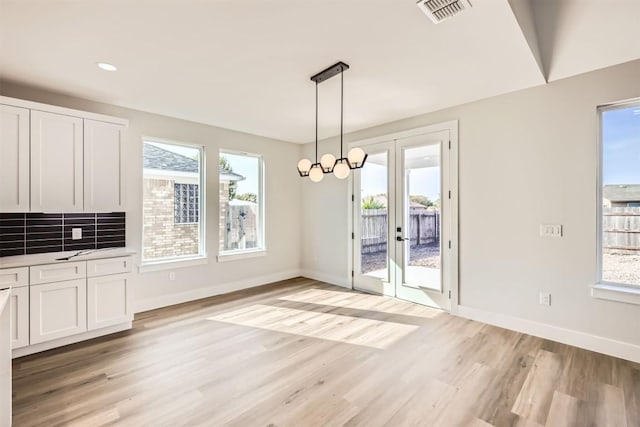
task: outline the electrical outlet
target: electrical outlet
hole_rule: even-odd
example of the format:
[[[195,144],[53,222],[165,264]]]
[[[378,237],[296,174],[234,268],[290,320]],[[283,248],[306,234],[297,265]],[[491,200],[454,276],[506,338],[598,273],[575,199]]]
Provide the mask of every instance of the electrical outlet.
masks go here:
[[[82,238],[82,228],[72,228],[72,240],[81,240]]]
[[[540,237],[562,237],[563,233],[563,229],[562,225],[558,224],[540,224]]]
[[[173,272],[169,272],[169,279],[170,281],[174,281],[176,277],[175,272],[171,271]]]
[[[551,304],[551,294],[547,292],[540,292],[539,297],[539,304],[542,305],[550,306]]]

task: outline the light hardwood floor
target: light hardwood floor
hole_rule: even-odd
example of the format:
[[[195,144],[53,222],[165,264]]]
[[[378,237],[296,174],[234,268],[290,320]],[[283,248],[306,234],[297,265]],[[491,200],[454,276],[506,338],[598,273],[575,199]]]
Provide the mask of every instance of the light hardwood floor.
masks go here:
[[[633,363],[445,314],[425,307],[383,297],[357,293],[302,278],[139,314],[133,330],[14,360],[14,426],[102,426],[341,426],[490,426],[640,426],[640,365]]]

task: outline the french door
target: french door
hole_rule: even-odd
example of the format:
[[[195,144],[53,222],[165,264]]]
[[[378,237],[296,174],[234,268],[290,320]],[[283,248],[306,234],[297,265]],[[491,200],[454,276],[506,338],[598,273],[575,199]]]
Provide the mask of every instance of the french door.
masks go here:
[[[369,155],[364,168],[353,178],[353,287],[359,290],[393,296],[410,301],[450,311],[451,291],[457,273],[457,259],[454,244],[457,226],[455,160],[451,148],[451,130],[446,129],[410,135],[400,135],[388,140],[362,146]]]

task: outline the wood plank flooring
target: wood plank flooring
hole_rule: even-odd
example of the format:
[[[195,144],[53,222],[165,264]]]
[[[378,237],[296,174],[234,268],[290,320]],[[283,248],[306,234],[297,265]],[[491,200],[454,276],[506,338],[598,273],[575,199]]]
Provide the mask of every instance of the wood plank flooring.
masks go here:
[[[297,279],[144,313],[136,316],[133,330],[14,360],[14,426],[343,426],[593,426],[640,427],[640,365],[472,321],[399,300],[353,292],[302,278]]]

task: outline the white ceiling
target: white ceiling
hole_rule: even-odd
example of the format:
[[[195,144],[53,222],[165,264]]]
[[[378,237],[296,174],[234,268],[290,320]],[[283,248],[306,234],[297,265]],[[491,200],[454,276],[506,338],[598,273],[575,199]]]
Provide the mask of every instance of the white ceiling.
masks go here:
[[[341,59],[352,67],[345,74],[345,133],[355,130],[531,86],[640,57],[639,1],[635,0],[473,0],[474,8],[436,26],[418,10],[413,0],[90,0],[0,0],[0,78],[89,99],[294,142],[308,142],[314,138],[314,85],[308,77]],[[339,77],[320,84],[320,139],[339,133]],[[99,60],[117,65],[118,72],[100,71],[95,64]]]

